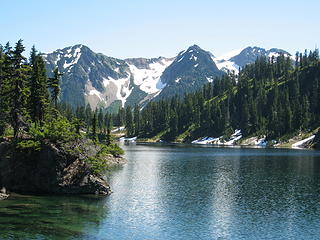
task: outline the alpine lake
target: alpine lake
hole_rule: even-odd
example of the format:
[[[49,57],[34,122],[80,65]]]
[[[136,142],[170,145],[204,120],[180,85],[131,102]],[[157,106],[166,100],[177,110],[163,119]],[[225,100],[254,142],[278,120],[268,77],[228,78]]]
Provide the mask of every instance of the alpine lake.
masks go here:
[[[8,200],[0,201],[0,239],[133,239],[142,240],[235,239],[320,239],[320,151],[309,150],[199,146],[178,144],[133,144],[123,146],[128,163],[122,167],[114,169],[107,177],[113,191],[109,197],[87,196],[40,196],[12,195]]]

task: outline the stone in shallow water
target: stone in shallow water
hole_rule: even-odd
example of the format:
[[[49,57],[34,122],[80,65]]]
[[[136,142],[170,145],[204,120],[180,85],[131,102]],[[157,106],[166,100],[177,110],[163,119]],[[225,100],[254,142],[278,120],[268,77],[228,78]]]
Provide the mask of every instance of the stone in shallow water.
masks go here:
[[[4,193],[0,193],[0,200],[3,200],[9,197],[9,195]]]

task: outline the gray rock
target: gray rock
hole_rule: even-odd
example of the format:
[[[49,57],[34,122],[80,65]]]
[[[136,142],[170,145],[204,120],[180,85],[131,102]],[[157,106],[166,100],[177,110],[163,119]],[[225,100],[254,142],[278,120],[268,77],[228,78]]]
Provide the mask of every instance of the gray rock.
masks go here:
[[[84,159],[90,156],[94,156],[100,148],[91,143],[83,141],[65,144],[56,144],[48,143],[43,145],[40,151],[24,150],[16,151],[8,141],[0,143],[0,188],[5,187],[9,192],[26,193],[32,193],[69,194],[96,194],[107,195],[111,193],[110,187],[103,177],[93,171]],[[73,151],[76,149],[81,149],[78,151]]]
[[[9,195],[8,194],[0,193],[0,200],[3,200],[9,197]]]

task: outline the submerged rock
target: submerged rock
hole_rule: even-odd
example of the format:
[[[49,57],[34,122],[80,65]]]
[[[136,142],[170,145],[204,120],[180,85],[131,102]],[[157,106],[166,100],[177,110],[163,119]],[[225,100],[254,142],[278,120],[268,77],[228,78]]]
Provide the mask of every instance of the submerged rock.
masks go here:
[[[60,144],[46,143],[41,145],[41,149],[36,150],[32,149],[18,149],[11,143],[7,141],[0,143],[0,188],[5,187],[9,192],[47,194],[98,194],[107,195],[111,193],[110,187],[101,174],[96,173],[84,159],[96,155],[99,150],[99,146],[89,141],[80,140],[69,143]],[[114,157],[119,160],[122,157]],[[111,158],[114,156],[107,156]]]

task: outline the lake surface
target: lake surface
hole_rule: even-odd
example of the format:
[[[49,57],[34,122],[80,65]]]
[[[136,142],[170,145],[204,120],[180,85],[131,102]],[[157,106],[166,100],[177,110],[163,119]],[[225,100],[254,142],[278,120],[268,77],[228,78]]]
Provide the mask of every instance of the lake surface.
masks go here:
[[[108,177],[114,192],[110,197],[73,197],[31,196],[15,197],[5,201],[0,201],[0,239],[136,239],[140,240],[184,239],[320,239],[320,152],[308,150],[232,148],[222,148],[181,145],[155,145],[138,145],[124,146],[128,163],[122,168],[117,169]]]

